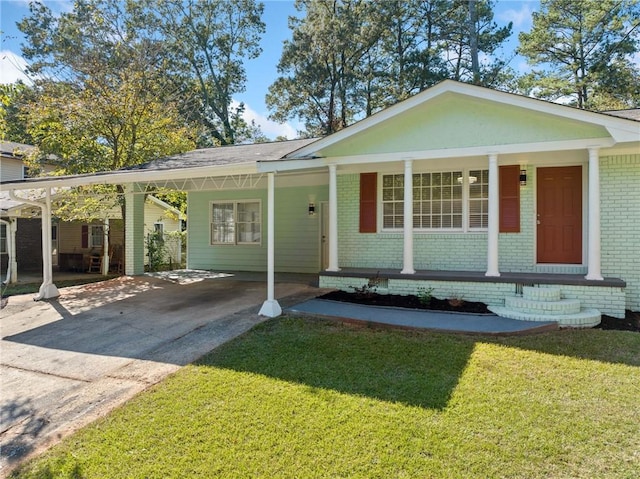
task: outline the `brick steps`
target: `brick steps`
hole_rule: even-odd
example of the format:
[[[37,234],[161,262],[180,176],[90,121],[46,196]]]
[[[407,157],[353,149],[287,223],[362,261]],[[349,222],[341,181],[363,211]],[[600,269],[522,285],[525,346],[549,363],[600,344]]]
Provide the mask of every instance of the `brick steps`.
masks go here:
[[[517,296],[505,298],[505,306],[490,306],[488,309],[499,316],[517,320],[530,321],[556,321],[560,327],[586,328],[598,325],[601,320],[601,314],[599,310],[582,308],[579,300],[571,299],[562,299],[560,288],[544,287],[524,287],[522,297]]]

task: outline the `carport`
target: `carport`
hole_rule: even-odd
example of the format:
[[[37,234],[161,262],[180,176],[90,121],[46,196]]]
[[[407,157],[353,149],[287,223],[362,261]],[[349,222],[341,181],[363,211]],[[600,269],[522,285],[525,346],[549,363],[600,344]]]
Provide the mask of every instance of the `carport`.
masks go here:
[[[202,191],[219,189],[230,182],[239,188],[250,189],[266,183],[267,193],[267,229],[266,233],[267,253],[266,297],[260,310],[260,314],[269,317],[279,316],[282,310],[275,297],[275,260],[274,237],[275,210],[274,205],[276,172],[271,171],[266,173],[260,171],[259,163],[280,159],[286,154],[312,143],[313,139],[291,141],[198,150],[181,155],[122,170],[82,175],[33,178],[3,182],[2,189],[8,192],[16,201],[28,202],[42,210],[43,281],[35,300],[54,298],[60,294],[53,280],[53,269],[51,261],[51,229],[52,213],[51,196],[56,189],[96,185],[120,185],[124,192],[123,196],[125,207],[125,229],[124,274],[131,276],[144,273],[144,233],[143,207],[145,195],[160,188],[188,191]],[[41,190],[41,200],[26,200],[26,192],[30,190]]]

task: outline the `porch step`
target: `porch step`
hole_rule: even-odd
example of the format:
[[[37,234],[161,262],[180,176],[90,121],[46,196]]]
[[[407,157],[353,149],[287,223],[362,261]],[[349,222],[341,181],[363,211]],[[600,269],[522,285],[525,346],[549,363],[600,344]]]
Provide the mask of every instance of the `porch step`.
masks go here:
[[[538,301],[557,301],[561,300],[561,292],[560,288],[554,287],[539,287],[523,286],[523,294],[522,296],[524,299]]]
[[[505,300],[505,307],[527,313],[547,315],[559,315],[576,314],[580,312],[581,308],[581,304],[579,300],[573,299],[560,299],[552,301],[546,301],[527,299],[523,297],[507,297]]]
[[[585,328],[597,326],[601,321],[601,315],[600,311],[593,309],[582,309],[579,313],[559,315],[548,315],[533,313],[528,313],[515,310],[501,306],[489,306],[488,309],[498,316],[517,320],[530,321],[556,321],[560,327],[564,327]]]
[[[601,320],[601,312],[594,309],[583,309],[579,300],[573,299],[562,299],[561,289],[556,287],[524,287],[522,296],[505,297],[505,306],[490,306],[488,309],[499,316],[516,320],[531,321],[555,321],[561,327],[583,328],[597,326]]]

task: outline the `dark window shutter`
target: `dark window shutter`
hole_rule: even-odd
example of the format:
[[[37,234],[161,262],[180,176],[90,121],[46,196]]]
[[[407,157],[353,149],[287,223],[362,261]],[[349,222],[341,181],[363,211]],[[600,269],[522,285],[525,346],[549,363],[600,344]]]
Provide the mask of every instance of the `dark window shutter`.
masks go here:
[[[89,244],[89,229],[88,225],[82,225],[81,236],[81,247],[84,248],[88,248]]]
[[[360,233],[375,233],[377,229],[377,173],[361,173],[360,178],[360,220],[359,229]]]
[[[520,169],[518,165],[510,165],[506,166],[500,166],[499,171],[500,219],[500,232],[507,233],[515,233],[520,232],[520,182],[519,175]]]

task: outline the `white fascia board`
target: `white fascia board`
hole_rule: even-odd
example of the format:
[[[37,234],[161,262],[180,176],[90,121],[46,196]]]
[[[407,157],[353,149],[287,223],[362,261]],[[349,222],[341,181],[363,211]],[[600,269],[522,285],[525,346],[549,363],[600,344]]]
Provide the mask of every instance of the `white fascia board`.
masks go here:
[[[312,168],[326,168],[329,164],[348,165],[394,162],[406,160],[424,160],[486,156],[490,154],[504,155],[524,153],[577,150],[586,150],[590,148],[608,148],[616,144],[610,137],[596,140],[592,139],[569,140],[520,144],[496,145],[414,151],[398,152],[339,157],[319,158],[311,160],[280,160],[267,162],[272,171],[290,171],[298,169],[302,170]]]
[[[275,173],[289,171],[315,169],[324,169],[328,164],[326,158],[315,158],[313,159],[287,159],[271,160],[263,162],[258,162],[257,168],[259,172],[264,173],[274,172]]]
[[[151,183],[165,180],[216,177],[243,174],[253,174],[258,173],[255,160],[247,163],[227,165],[220,165],[200,167],[159,170],[132,170],[100,173],[89,175],[83,175],[37,178],[18,181],[2,182],[2,191],[15,191],[39,188],[58,187],[67,187],[110,184]]]

